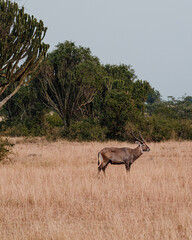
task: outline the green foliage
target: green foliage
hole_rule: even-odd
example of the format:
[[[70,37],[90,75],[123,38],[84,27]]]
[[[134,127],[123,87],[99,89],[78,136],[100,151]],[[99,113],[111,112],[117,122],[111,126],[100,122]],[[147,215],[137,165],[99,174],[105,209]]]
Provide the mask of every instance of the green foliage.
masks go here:
[[[189,96],[180,100],[177,100],[171,97],[170,97],[168,101],[162,101],[152,104],[148,104],[147,107],[147,113],[151,114],[160,115],[163,117],[167,118],[184,119],[192,119],[192,102],[190,102],[190,98],[191,99]]]
[[[62,120],[64,125],[65,129],[69,128],[72,119],[81,114],[82,114],[87,104],[90,104],[93,100],[96,92],[100,85],[102,73],[102,70],[98,58],[92,56],[89,48],[85,48],[80,46],[78,47],[72,42],[66,41],[65,43],[61,43],[57,45],[57,49],[48,55],[48,60],[44,65],[38,78],[40,79],[42,86],[42,90],[44,98],[44,102],[54,111],[58,113]]]
[[[43,22],[41,21],[38,22],[36,18],[25,13],[23,8],[19,9],[17,3],[9,1],[0,0],[0,108],[14,95],[15,95],[23,84],[25,84],[32,79],[32,76],[38,68],[41,63],[44,59],[46,55],[49,45],[42,42],[47,30],[44,26]],[[5,91],[9,94],[5,95]],[[4,93],[4,96],[1,95]],[[10,91],[6,91],[7,89]]]
[[[104,66],[103,66],[106,73],[108,77],[110,77],[115,80],[121,80],[124,86],[126,87],[130,87],[131,83],[135,81],[137,77],[136,76],[134,71],[131,67],[130,65],[121,64],[119,65],[112,65],[108,64]]]
[[[24,85],[23,85],[18,93],[14,96],[4,105],[1,115],[4,116],[4,121],[0,125],[2,131],[6,134],[12,136],[30,136],[28,135],[39,136],[45,134],[45,114],[47,110],[41,101],[39,97],[38,89],[36,87],[36,83],[37,82],[33,81],[29,83]]]
[[[128,123],[135,123],[144,116],[145,106],[145,102],[150,86],[148,82],[139,80],[135,80],[137,79],[133,69],[129,66],[123,65],[107,65],[104,66],[105,74],[101,88],[98,92],[93,102],[94,113],[100,120],[100,124],[108,129],[107,134],[107,138],[112,139],[126,140],[129,138],[126,134],[126,127]]]
[[[160,91],[155,90],[154,88],[150,88],[150,90],[148,91],[146,103],[150,104],[159,103],[161,102],[161,96],[159,92]]]
[[[61,119],[57,113],[52,112],[47,114],[46,113],[45,119],[47,123],[48,123],[50,127],[62,127],[63,125],[62,119]]]
[[[179,139],[190,140],[192,139],[192,120],[190,119],[191,120],[187,119],[183,119],[185,120],[181,120],[180,124],[178,124],[177,129],[178,133],[178,137]]]
[[[168,119],[158,115],[156,117],[155,115],[147,119],[146,124],[147,128],[146,135],[148,140],[150,141],[154,141],[158,142],[163,140],[176,139],[177,139],[177,134],[175,130],[177,125],[177,122],[173,121],[175,120]]]
[[[144,114],[145,110],[145,103],[147,98],[148,92],[149,92],[151,88],[149,83],[146,81],[136,80],[138,81],[134,82],[132,92],[133,99],[137,108],[141,113],[142,114]]]
[[[147,106],[147,112],[146,112],[148,116],[146,121],[147,125],[147,129],[150,129],[150,132],[149,136],[150,140],[157,141],[172,139],[178,139],[176,140],[182,139],[187,140],[192,139],[192,102],[190,101],[191,97],[188,96],[180,100],[177,100],[170,96],[168,101],[162,101],[157,103],[149,104]]]
[[[1,122],[0,127],[3,134],[7,136],[13,136],[11,137],[22,136],[41,136],[45,134],[45,128],[42,129],[42,127],[34,122],[29,120],[27,120],[22,122],[12,121],[11,122],[9,121]]]
[[[83,120],[76,122],[72,123],[69,129],[68,135],[68,139],[82,141],[104,141],[106,138],[106,128],[102,128],[98,123],[92,119],[83,119]]]
[[[134,109],[134,103],[131,98],[129,94],[124,91],[119,91],[115,89],[111,91],[110,91],[106,97],[104,101],[104,107],[103,112],[102,125],[107,127],[108,131],[107,133],[107,137],[111,139],[122,139],[123,134],[125,125],[128,120],[132,117]]]
[[[14,145],[12,144],[6,139],[4,139],[0,137],[0,161],[1,161],[7,158],[9,153],[10,153],[11,149],[11,147]]]
[[[144,138],[148,141],[159,141],[173,139],[179,140],[183,139],[187,140],[192,139],[192,97],[186,96],[181,99],[176,99],[170,96],[168,101],[163,101],[159,92],[152,88],[148,82],[137,79],[134,70],[128,65],[101,65],[97,57],[92,56],[90,49],[75,45],[73,42],[65,41],[67,42],[58,44],[56,50],[49,54],[48,59],[43,64],[41,70],[33,82],[25,82],[18,93],[4,105],[1,115],[4,119],[0,124],[1,132],[6,135],[15,136],[40,136],[44,135],[49,139],[54,139],[64,137],[71,140],[86,141],[102,141],[110,139],[123,140],[133,140],[131,132],[141,131]],[[17,81],[5,89],[1,96],[2,99],[11,94],[18,85]]]

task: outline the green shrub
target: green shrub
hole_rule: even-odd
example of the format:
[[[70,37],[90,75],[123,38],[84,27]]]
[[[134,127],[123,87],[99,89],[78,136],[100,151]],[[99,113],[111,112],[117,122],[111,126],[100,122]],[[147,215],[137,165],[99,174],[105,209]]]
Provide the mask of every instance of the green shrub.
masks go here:
[[[42,126],[37,123],[31,121],[27,121],[27,120],[23,122],[5,121],[5,122],[1,124],[1,130],[3,134],[3,135],[8,136],[15,137],[26,136],[40,136],[44,135],[45,131],[46,130],[42,128]]]
[[[97,122],[92,119],[84,119],[84,120],[72,123],[69,129],[68,136],[68,138],[72,140],[85,141],[104,141],[106,137],[107,128],[102,128]]]
[[[178,120],[179,123],[177,127],[178,137],[180,139],[187,140],[191,140],[192,138],[192,121],[188,119],[184,119],[182,120]]]
[[[149,116],[142,122],[138,128],[142,133],[145,138],[146,141],[154,141],[156,142],[170,140],[188,140],[192,139],[192,121],[184,119],[185,120],[170,118],[165,118],[164,116],[158,115],[152,115],[154,116]]]
[[[14,145],[12,144],[6,139],[0,138],[0,161],[1,161],[7,158],[9,153],[10,153],[11,147]]]
[[[56,113],[48,113],[47,115],[46,113],[45,119],[49,126],[52,127],[61,127],[63,126],[63,122],[59,115]]]

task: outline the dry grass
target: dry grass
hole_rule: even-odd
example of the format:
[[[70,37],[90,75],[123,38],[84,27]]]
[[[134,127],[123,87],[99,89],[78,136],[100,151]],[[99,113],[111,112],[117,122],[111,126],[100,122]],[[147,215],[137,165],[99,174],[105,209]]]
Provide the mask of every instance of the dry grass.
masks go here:
[[[124,166],[109,166],[106,171],[106,177],[97,178],[97,152],[105,146],[125,146],[126,144],[114,142],[102,143],[76,143],[61,141],[50,143],[41,139],[29,142],[15,139],[14,155],[12,156],[13,162],[0,165],[0,240],[7,240],[69,240],[91,239],[102,240],[115,239],[144,240],[170,240],[192,239],[192,142],[150,143],[151,152],[145,154],[133,164],[130,174],[127,175]],[[133,147],[135,145],[127,144]]]

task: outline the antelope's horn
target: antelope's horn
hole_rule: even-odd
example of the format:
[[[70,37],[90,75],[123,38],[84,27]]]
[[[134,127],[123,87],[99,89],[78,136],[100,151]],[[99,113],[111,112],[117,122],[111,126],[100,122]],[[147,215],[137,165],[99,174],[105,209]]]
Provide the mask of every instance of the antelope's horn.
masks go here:
[[[137,141],[142,142],[142,141],[135,136],[133,132],[131,132],[133,136]]]
[[[144,143],[145,143],[145,141],[140,132],[139,130],[140,139],[141,138]]]

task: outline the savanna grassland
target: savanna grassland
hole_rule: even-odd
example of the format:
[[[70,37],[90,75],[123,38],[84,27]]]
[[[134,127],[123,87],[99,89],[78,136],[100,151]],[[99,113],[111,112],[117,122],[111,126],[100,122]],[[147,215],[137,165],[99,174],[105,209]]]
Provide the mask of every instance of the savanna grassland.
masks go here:
[[[82,240],[86,239],[105,240],[127,239],[132,240],[171,240],[192,239],[192,142],[176,142],[154,143],[149,144],[151,151],[141,156],[132,166],[130,174],[126,175],[125,166],[108,166],[105,178],[102,174],[98,179],[97,172],[97,152],[102,148],[108,146],[124,146],[137,147],[132,144],[114,142],[98,143],[94,142],[86,143],[69,142],[65,141],[49,142],[42,139],[25,140],[17,138],[12,140],[15,144],[10,160],[0,163],[0,240],[7,240]]]

